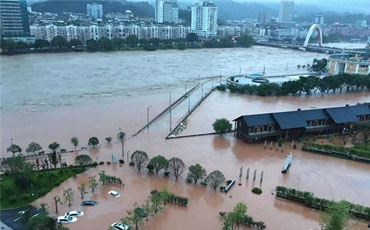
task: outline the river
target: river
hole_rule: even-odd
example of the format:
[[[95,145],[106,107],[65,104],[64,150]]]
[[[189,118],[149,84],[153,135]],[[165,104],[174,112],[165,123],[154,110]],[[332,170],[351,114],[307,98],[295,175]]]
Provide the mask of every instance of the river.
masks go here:
[[[264,150],[262,144],[248,145],[228,134],[224,137],[214,136],[169,140],[163,139],[169,132],[169,115],[164,116],[149,128],[134,138],[129,137],[145,124],[147,108],[151,105],[149,114],[151,118],[169,104],[169,90],[173,100],[204,78],[213,76],[260,72],[266,67],[266,74],[297,73],[297,64],[311,64],[313,58],[322,58],[328,55],[265,47],[254,47],[246,49],[205,49],[180,51],[176,50],[147,52],[78,53],[21,55],[1,57],[1,96],[2,100],[1,129],[1,147],[3,157],[11,138],[24,149],[32,141],[39,142],[45,149],[51,141],[58,141],[63,148],[73,149],[69,139],[73,136],[79,137],[81,146],[85,146],[89,137],[96,136],[100,139],[102,148],[65,154],[64,158],[71,164],[77,154],[87,153],[99,161],[109,161],[113,152],[120,154],[120,146],[115,137],[112,146],[105,146],[104,137],[115,136],[120,127],[127,133],[126,150],[132,152],[138,149],[146,151],[150,157],[161,154],[169,158],[175,156],[182,158],[187,166],[199,162],[210,172],[217,169],[222,171],[227,179],[237,179],[240,167],[264,171],[263,194],[258,196],[251,193],[251,188],[260,184],[242,180],[242,186],[235,185],[227,195],[207,190],[200,186],[187,185],[184,181],[186,171],[178,182],[171,179],[149,175],[132,170],[128,165],[99,166],[65,182],[44,197],[37,200],[34,204],[48,203],[50,212],[54,215],[53,195],[62,196],[63,189],[70,187],[75,190],[75,201],[71,209],[81,209],[77,187],[90,176],[104,170],[109,174],[121,177],[125,183],[124,187],[108,186],[99,188],[95,194],[88,193],[87,198],[98,200],[99,206],[82,209],[86,214],[75,223],[68,226],[71,230],[88,229],[107,229],[110,224],[122,218],[135,202],[142,203],[152,189],[159,189],[166,184],[170,191],[190,198],[188,207],[182,208],[171,205],[144,224],[144,229],[150,230],[191,229],[221,229],[222,220],[218,216],[218,211],[230,211],[237,201],[247,202],[249,216],[266,223],[269,229],[278,230],[319,229],[317,212],[299,205],[282,200],[277,200],[273,194],[275,186],[282,185],[312,192],[321,197],[338,200],[343,199],[369,206],[370,202],[366,195],[370,193],[370,165],[308,153],[294,150],[293,166],[287,175],[282,175],[280,171],[286,154],[290,151],[289,146],[282,152]],[[334,106],[369,101],[369,92],[305,97],[264,97],[232,95],[215,91],[191,116],[185,134],[208,132],[213,119],[223,116],[231,120],[242,114],[282,111],[300,108]],[[187,109],[186,102],[173,111],[173,123],[179,120]],[[114,200],[106,194],[111,189],[119,191],[122,196]],[[198,100],[199,94],[191,97],[191,104]],[[65,204],[60,211],[69,211]],[[364,230],[366,225],[362,224],[357,229]]]

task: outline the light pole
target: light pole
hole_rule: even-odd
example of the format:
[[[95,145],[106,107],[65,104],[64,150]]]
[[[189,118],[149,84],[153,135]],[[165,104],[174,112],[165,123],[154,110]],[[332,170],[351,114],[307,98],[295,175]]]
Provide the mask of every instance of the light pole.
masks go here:
[[[11,138],[11,147],[13,144],[13,138]]]
[[[122,132],[121,128],[119,128],[119,132],[120,130],[119,135],[120,140],[121,138],[122,148],[122,157],[124,160],[124,145],[125,135],[123,131]]]
[[[148,106],[147,109],[147,128],[149,131],[149,110],[151,106]]]

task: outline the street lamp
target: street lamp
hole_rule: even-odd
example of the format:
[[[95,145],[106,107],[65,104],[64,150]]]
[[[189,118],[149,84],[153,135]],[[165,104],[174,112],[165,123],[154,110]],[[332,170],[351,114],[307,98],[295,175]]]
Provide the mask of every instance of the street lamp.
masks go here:
[[[122,145],[122,158],[124,158],[124,146],[125,134],[121,129],[120,127],[119,130],[120,131],[118,135],[118,137],[121,141]]]
[[[147,128],[149,131],[149,109],[153,106],[148,106],[147,109]]]

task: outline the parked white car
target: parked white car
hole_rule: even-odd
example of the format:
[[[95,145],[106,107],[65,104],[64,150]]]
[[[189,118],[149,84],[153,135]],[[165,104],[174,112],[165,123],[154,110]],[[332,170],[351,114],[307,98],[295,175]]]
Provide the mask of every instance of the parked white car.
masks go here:
[[[114,223],[110,226],[114,228],[112,229],[119,230],[129,230],[129,226],[126,225],[121,223],[116,222]]]
[[[61,224],[68,223],[72,223],[77,221],[77,218],[72,216],[60,216],[57,218],[57,222]]]
[[[65,212],[65,216],[83,216],[84,214],[84,212],[80,211],[71,211],[66,213]]]
[[[116,197],[120,197],[120,194],[118,192],[111,190],[113,191],[109,191],[108,194],[113,195],[111,196],[118,198]]]

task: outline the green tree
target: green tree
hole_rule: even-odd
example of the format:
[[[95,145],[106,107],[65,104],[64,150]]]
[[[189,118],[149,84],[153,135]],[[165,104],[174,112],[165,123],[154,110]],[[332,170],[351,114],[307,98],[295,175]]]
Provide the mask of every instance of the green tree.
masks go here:
[[[49,144],[48,148],[51,150],[52,150],[53,153],[56,153],[56,151],[60,146],[60,144],[56,142],[52,142],[54,143]]]
[[[176,181],[178,179],[185,170],[186,168],[185,164],[181,159],[174,157],[168,161],[169,166],[168,168],[171,175],[175,177]]]
[[[158,174],[160,170],[168,168],[168,161],[165,157],[161,155],[158,155],[154,157],[150,160],[149,164],[152,165],[153,165],[155,174],[158,175]]]
[[[63,49],[67,49],[68,45],[68,43],[66,39],[61,36],[57,36],[53,38],[51,42],[51,46],[54,48],[62,50]]]
[[[161,197],[159,192],[156,192],[151,194],[150,199],[151,200],[154,213],[156,213],[160,210],[161,206]]]
[[[223,230],[233,230],[237,228],[239,228],[239,224],[246,218],[247,207],[245,203],[238,202],[240,203],[237,203],[232,212],[227,213],[226,217],[225,215],[225,220],[223,226]]]
[[[135,211],[136,210],[140,207],[135,203],[134,208],[134,210],[131,210],[127,211],[127,216],[124,218],[120,220],[125,223],[126,223],[132,227],[134,226],[135,228],[135,230],[138,230],[140,225],[143,223],[143,219],[140,215],[139,212]]]
[[[161,200],[163,203],[163,205],[167,205],[166,204],[171,194],[168,190],[167,186],[163,186],[162,190],[159,192]]]
[[[142,169],[148,161],[149,159],[146,153],[147,152],[136,150],[131,156],[131,160],[134,164],[138,171],[141,171],[141,167]]]
[[[79,139],[76,137],[72,137],[71,139],[71,143],[72,143],[75,149],[76,152],[76,149],[79,143]]]
[[[86,42],[86,47],[88,51],[93,52],[97,51],[98,49],[98,42],[96,40],[92,39],[88,40]]]
[[[187,178],[194,182],[194,184],[197,184],[198,180],[203,179],[206,175],[206,170],[199,164],[194,164],[196,165],[191,165],[188,169],[189,172],[188,173]]]
[[[57,223],[56,219],[53,218],[48,216],[46,213],[41,212],[39,215],[31,218],[29,220],[25,226],[25,229],[28,230],[67,230],[68,228],[63,227]]]
[[[27,153],[32,153],[30,152],[35,153],[37,151],[38,151],[42,150],[42,146],[41,148],[40,144],[33,142],[31,142],[28,146],[26,150]]]
[[[238,44],[242,47],[249,47],[253,45],[255,41],[254,40],[252,37],[246,34],[242,35],[237,39]]]
[[[216,119],[216,120],[213,124],[213,128],[215,132],[223,134],[223,133],[231,131],[232,127],[232,125],[229,120],[226,119],[226,118],[222,118],[220,119]]]
[[[88,165],[91,165],[93,161],[92,160],[90,156],[85,154],[80,154],[82,155],[78,155],[75,159],[75,164],[80,166],[84,167]]]
[[[80,183],[82,184],[78,187],[79,192],[80,190],[81,199],[84,199],[84,195],[88,193],[86,190],[86,185],[84,183]]]
[[[108,144],[110,144],[113,138],[111,137],[106,137],[105,140],[106,140]]]
[[[69,189],[65,189],[63,192],[63,194],[65,202],[66,203],[68,204],[69,208],[71,207],[74,200],[74,190],[73,192],[72,188],[67,188]]]
[[[198,41],[198,37],[196,33],[188,33],[187,37],[186,38],[187,41],[193,43],[197,41]]]
[[[50,45],[49,41],[46,40],[36,39],[34,44],[33,45],[35,49],[39,49],[50,48]]]
[[[206,177],[205,182],[207,185],[208,186],[214,190],[216,190],[225,183],[225,178],[222,172],[218,170],[216,170],[212,172]]]
[[[126,39],[126,43],[131,47],[135,47],[137,46],[139,41],[136,35],[129,35]]]
[[[321,224],[321,230],[345,230],[349,216],[349,207],[347,202],[346,201],[342,201],[340,202],[331,202],[328,209],[326,213],[321,213],[320,217],[321,219],[320,226]]]
[[[96,180],[96,176],[91,176],[93,177],[89,177],[89,186],[91,189],[92,193],[94,193],[95,189],[97,188],[98,184]]]
[[[368,122],[364,123],[358,123],[354,124],[354,128],[357,132],[361,132],[362,134],[365,145],[366,146],[368,145],[370,133],[370,123]]]
[[[99,49],[105,51],[110,51],[114,50],[114,46],[113,42],[110,39],[103,37],[99,39],[98,42]]]
[[[21,155],[19,155],[15,157],[6,158],[2,161],[1,162],[1,166],[2,170],[3,170],[9,174],[15,175],[17,174],[21,174],[29,170],[27,169],[34,166],[33,165],[27,161],[25,157]]]
[[[91,137],[90,139],[89,137],[88,144],[89,146],[93,146],[93,148],[97,147],[95,146],[99,144],[99,139],[96,137]]]
[[[14,157],[16,152],[21,153],[22,151],[21,147],[15,144],[11,144],[7,149],[7,152],[11,152],[13,157]]]
[[[83,45],[81,41],[77,39],[73,39],[69,41],[68,44],[69,47],[75,49],[82,49]]]

